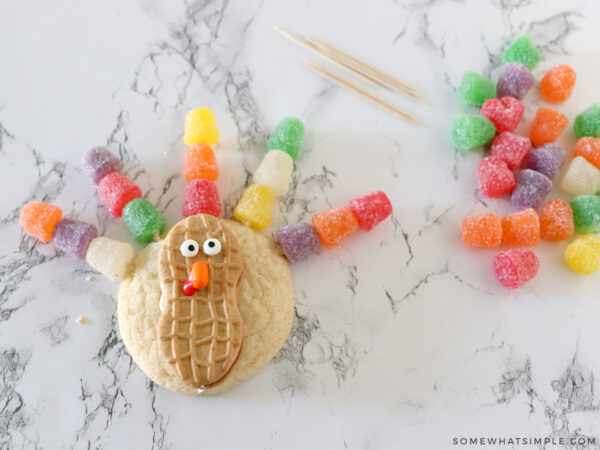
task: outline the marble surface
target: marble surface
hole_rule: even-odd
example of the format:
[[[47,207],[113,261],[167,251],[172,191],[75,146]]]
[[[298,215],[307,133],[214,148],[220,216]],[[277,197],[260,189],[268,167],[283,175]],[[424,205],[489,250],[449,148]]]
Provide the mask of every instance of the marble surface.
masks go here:
[[[523,437],[555,439],[529,448],[600,448],[600,374],[598,276],[581,278],[567,271],[562,261],[563,244],[542,244],[537,251],[542,263],[539,276],[520,290],[507,291],[496,283],[491,270],[492,252],[463,249],[456,232],[464,215],[490,210],[509,212],[507,201],[488,201],[477,194],[474,172],[482,151],[457,156],[447,138],[451,115],[463,111],[454,94],[465,69],[496,75],[502,49],[516,34],[527,31],[546,58],[535,71],[537,78],[556,62],[570,62],[579,73],[577,91],[563,107],[571,121],[577,112],[599,98],[597,41],[600,5],[592,1],[376,1],[161,1],[47,2],[41,0],[0,4],[0,189],[0,448],[348,448],[455,448],[453,439],[465,437]],[[395,207],[394,217],[367,234],[356,235],[336,250],[324,251],[293,267],[297,317],[288,343],[271,364],[241,386],[217,398],[187,398],[151,384],[132,361],[121,342],[115,318],[118,283],[107,281],[87,267],[24,235],[17,224],[21,206],[33,199],[59,204],[67,215],[97,224],[102,235],[130,240],[123,222],[110,217],[79,167],[81,153],[93,145],[104,145],[121,156],[127,172],[173,224],[179,220],[184,188],[182,126],[187,109],[205,105],[217,112],[222,138],[218,153],[222,176],[218,183],[228,216],[262,157],[269,132],[281,117],[294,114],[306,122],[305,150],[297,162],[291,191],[278,203],[274,229],[374,189],[387,191]],[[388,96],[423,120],[427,127],[414,128],[319,78],[302,66],[297,57],[307,55],[271,30],[272,25],[309,33],[341,46],[402,77],[427,95],[433,106],[423,106]],[[534,91],[527,97],[526,128],[540,100]],[[572,150],[573,138],[570,128],[562,142]],[[524,448],[516,440],[500,448]],[[584,446],[570,440],[589,437]]]

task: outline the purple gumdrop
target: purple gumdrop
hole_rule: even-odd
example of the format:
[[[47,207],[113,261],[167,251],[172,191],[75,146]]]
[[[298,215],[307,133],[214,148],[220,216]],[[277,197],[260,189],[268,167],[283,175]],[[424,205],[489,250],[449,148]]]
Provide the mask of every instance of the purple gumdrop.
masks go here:
[[[504,65],[498,79],[497,86],[497,94],[498,98],[508,96],[521,100],[534,85],[535,81],[534,77],[527,67],[522,64],[513,62]]]
[[[520,210],[530,208],[537,209],[541,204],[545,198],[552,190],[552,181],[545,175],[532,169],[525,169],[520,172],[517,178],[516,186],[512,192],[511,197],[511,203]]]
[[[103,177],[109,173],[121,171],[121,163],[119,159],[104,147],[94,147],[85,153],[82,160],[82,165],[85,172],[92,182],[97,185]]]
[[[564,149],[558,145],[553,143],[548,143],[530,152],[527,158],[527,167],[543,174],[550,178],[554,177],[564,163],[566,158],[566,153]]]
[[[88,248],[92,240],[97,237],[97,229],[94,225],[76,220],[64,218],[59,221],[54,230],[52,241],[57,248],[62,251],[77,259],[84,259]]]
[[[319,239],[314,229],[310,224],[304,223],[297,223],[282,228],[278,230],[276,236],[277,240],[282,247],[289,261],[294,262],[304,259],[310,255],[317,247],[319,243]]]

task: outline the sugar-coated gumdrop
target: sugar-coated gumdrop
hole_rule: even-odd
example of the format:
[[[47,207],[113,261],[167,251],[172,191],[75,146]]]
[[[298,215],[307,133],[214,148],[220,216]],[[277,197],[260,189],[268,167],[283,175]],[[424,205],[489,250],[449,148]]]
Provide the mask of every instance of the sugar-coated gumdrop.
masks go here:
[[[49,242],[52,238],[54,230],[57,224],[62,218],[62,210],[56,206],[36,201],[31,201],[24,206],[20,213],[20,225],[27,233],[35,237],[42,242]]]
[[[481,109],[481,115],[491,120],[494,124],[498,132],[503,132],[507,131],[511,132],[516,129],[524,114],[524,105],[516,98],[505,96],[498,99],[494,98],[486,100]]]
[[[577,142],[574,151],[574,156],[581,156],[600,170],[600,138],[586,137],[581,137]]]
[[[262,229],[268,227],[271,222],[273,209],[275,200],[275,196],[271,189],[266,186],[257,184],[253,184],[246,189],[234,210],[234,216],[241,222],[254,228]]]
[[[540,224],[538,216],[535,210],[529,209],[503,217],[501,221],[502,225],[502,242],[507,245],[514,246],[535,246],[539,244],[540,230]]]
[[[504,65],[498,79],[497,86],[497,93],[498,97],[512,97],[521,100],[526,94],[535,84],[535,78],[527,67],[520,63],[515,62]]]
[[[478,186],[482,194],[487,197],[500,197],[510,192],[516,185],[515,177],[503,160],[495,156],[490,156],[483,159],[479,164],[477,170],[477,174]]]
[[[464,104],[469,105],[480,106],[488,99],[496,97],[496,85],[488,78],[472,71],[468,71],[464,73],[459,89],[459,97]]]
[[[496,130],[494,123],[487,118],[482,116],[468,115],[460,114],[454,117],[452,126],[451,137],[453,143],[457,150],[462,152],[482,146],[488,142],[494,137]]]
[[[539,217],[540,223],[540,234],[542,238],[551,241],[557,241],[564,240],[571,236],[574,232],[574,226],[573,211],[568,203],[559,199],[555,199],[547,202],[541,212]]]
[[[164,229],[166,225],[166,220],[162,213],[155,208],[147,199],[141,198],[130,201],[123,209],[123,219],[129,230],[136,241],[142,243],[148,243],[155,239]]]
[[[587,275],[595,273],[600,267],[600,236],[593,234],[588,234],[577,238],[566,247],[564,256],[567,264],[574,272]]]
[[[476,215],[465,218],[462,222],[461,229],[461,236],[463,241],[466,246],[478,248],[479,247],[496,247],[500,245],[502,241],[502,227],[500,217],[494,213],[488,213],[486,214]]]
[[[91,267],[98,271],[111,280],[115,280],[123,277],[126,271],[128,265],[133,258],[134,254],[134,250],[132,246],[127,243],[103,237],[97,237],[91,241],[86,254],[86,261]]]
[[[532,43],[529,37],[525,35],[522,35],[515,39],[506,49],[502,56],[502,60],[507,63],[512,62],[517,62],[522,64],[532,70],[541,60],[541,56],[539,51]]]
[[[197,143],[190,146],[185,153],[184,174],[186,181],[189,181],[200,178],[216,181],[218,179],[219,173],[216,158],[213,149],[208,145],[204,143]]]
[[[77,259],[84,259],[89,246],[92,240],[97,237],[97,229],[95,225],[72,219],[64,218],[56,225],[54,232],[52,241],[56,248]]]
[[[552,190],[552,182],[548,177],[537,171],[529,169],[521,170],[517,179],[516,185],[511,195],[511,202],[517,209],[525,209],[530,208],[537,209]]]
[[[183,208],[183,215],[186,217],[199,214],[208,214],[217,217],[221,214],[221,204],[216,184],[213,181],[205,179],[195,179],[187,184],[185,190]]]
[[[527,167],[543,174],[550,178],[554,177],[563,165],[566,158],[566,153],[564,149],[558,145],[553,143],[548,143],[534,150],[528,155],[526,163]]]
[[[365,195],[351,199],[349,203],[350,208],[354,214],[358,221],[359,228],[364,231],[369,231],[392,213],[392,205],[386,194],[381,191],[375,191]]]
[[[304,223],[298,223],[286,226],[278,230],[276,236],[278,242],[282,247],[289,261],[294,262],[302,260],[309,256],[317,247],[319,243],[319,239],[314,229],[310,224]]]
[[[289,154],[293,160],[297,159],[300,153],[304,135],[304,125],[299,119],[292,117],[286,117],[279,122],[275,130],[267,142],[267,150],[282,150]]]
[[[583,156],[577,156],[570,161],[565,171],[561,183],[561,188],[565,191],[573,195],[592,195],[597,193],[600,189],[600,170],[590,163]]]
[[[276,197],[286,194],[288,190],[293,170],[293,159],[288,153],[280,150],[271,150],[266,153],[261,163],[254,173],[253,178],[254,183],[263,185],[269,187]]]
[[[114,217],[121,217],[124,206],[132,200],[136,198],[142,197],[142,191],[134,182],[119,172],[111,172],[101,179],[97,187],[99,195],[107,208]]]
[[[510,170],[515,170],[521,166],[524,160],[531,150],[532,146],[531,141],[526,137],[520,136],[510,132],[502,132],[496,137],[492,143],[491,150],[492,155],[501,159],[505,162]]]
[[[499,252],[494,258],[493,264],[495,273],[498,280],[502,285],[510,289],[516,288],[535,277],[539,268],[539,261],[534,252],[529,249],[523,248],[517,248]]]
[[[312,219],[312,224],[317,234],[322,245],[330,249],[336,247],[344,240],[355,233],[358,229],[358,221],[351,209],[345,206],[341,206],[327,211],[315,214]]]
[[[595,195],[582,195],[572,198],[571,203],[575,228],[575,232],[583,234],[588,233],[600,233],[600,197]]]
[[[568,125],[568,120],[564,114],[554,109],[541,107],[537,111],[530,132],[530,136],[531,140],[535,146],[540,146],[547,143],[554,142],[562,133]]]
[[[574,131],[577,138],[580,138],[585,136],[596,137],[600,137],[600,103],[595,103],[576,117],[574,125]]]
[[[540,90],[543,97],[550,102],[562,102],[568,99],[572,92],[576,81],[576,73],[569,65],[557,65],[548,71],[541,81],[540,86]]]
[[[213,111],[207,108],[199,108],[188,111],[185,120],[184,144],[189,145],[200,143],[204,143],[210,146],[212,146],[219,142],[220,138],[215,115],[214,115]]]
[[[102,178],[109,173],[113,172],[117,172],[121,170],[121,160],[110,152],[110,151],[103,147],[93,147],[84,154],[82,161],[82,166],[85,173],[96,186]]]

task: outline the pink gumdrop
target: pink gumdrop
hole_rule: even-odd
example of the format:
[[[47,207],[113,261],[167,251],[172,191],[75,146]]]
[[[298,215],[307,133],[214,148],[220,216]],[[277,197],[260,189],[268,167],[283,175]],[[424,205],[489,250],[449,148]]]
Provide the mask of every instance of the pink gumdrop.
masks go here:
[[[490,156],[483,159],[479,164],[477,170],[477,177],[479,189],[484,196],[489,197],[500,197],[509,193],[515,187],[516,183],[515,177],[503,160],[494,156]]]
[[[511,97],[503,97],[501,98],[487,99],[484,103],[481,109],[481,115],[491,120],[494,124],[498,132],[513,131],[517,128],[523,116],[525,108],[523,104],[518,99]]]
[[[500,252],[494,257],[494,270],[497,278],[502,285],[510,289],[516,288],[535,277],[539,268],[539,261],[536,255],[530,249],[524,248],[516,248]]]

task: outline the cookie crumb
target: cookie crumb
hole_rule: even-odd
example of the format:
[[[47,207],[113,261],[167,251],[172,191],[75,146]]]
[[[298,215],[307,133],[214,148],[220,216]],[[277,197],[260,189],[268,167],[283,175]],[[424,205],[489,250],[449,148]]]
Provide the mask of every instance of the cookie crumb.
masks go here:
[[[78,324],[82,325],[84,321],[84,317],[83,316],[79,316],[77,320],[76,320]]]

